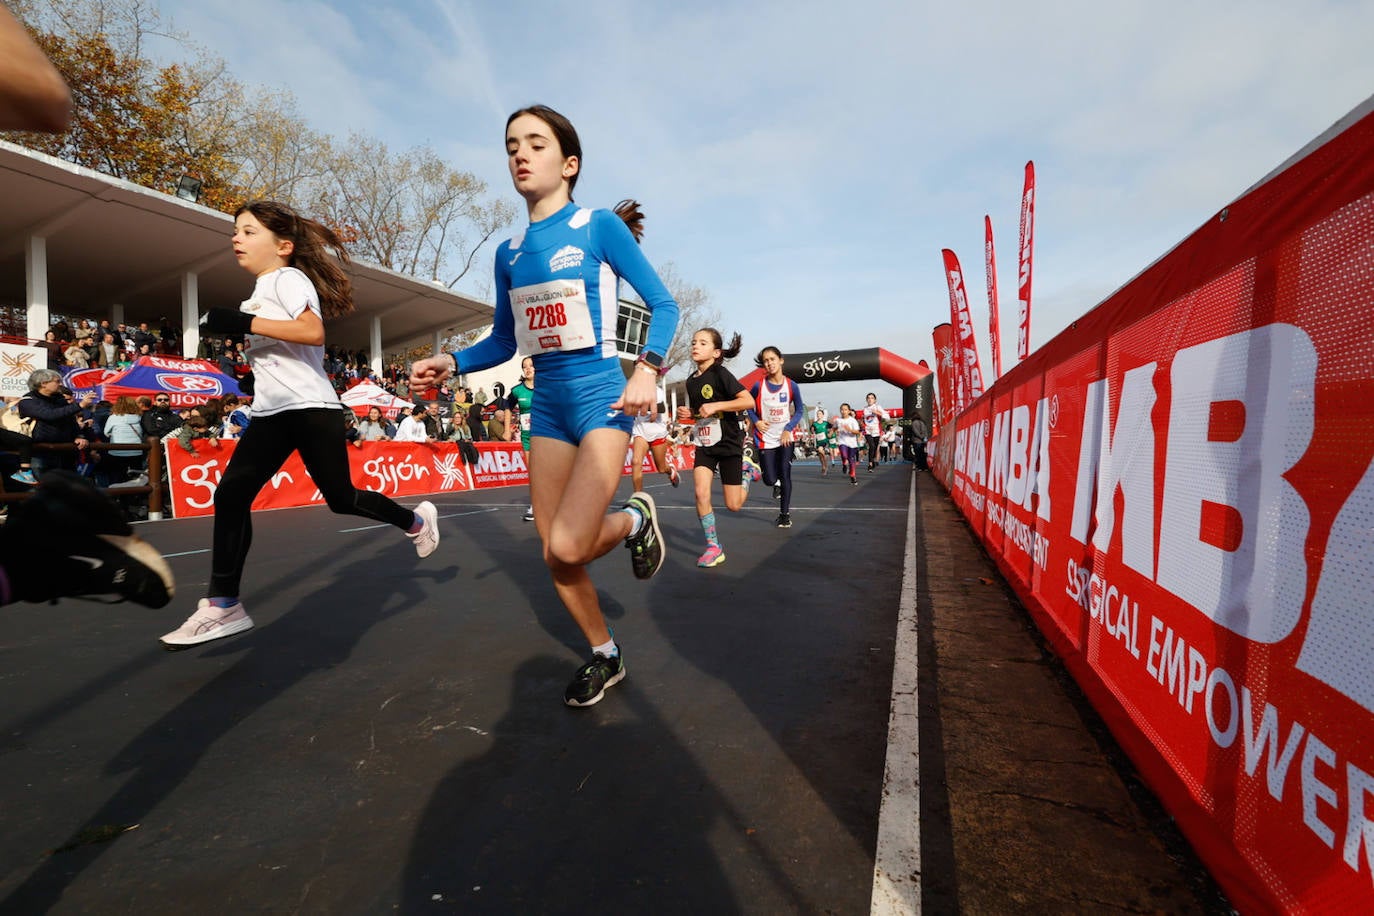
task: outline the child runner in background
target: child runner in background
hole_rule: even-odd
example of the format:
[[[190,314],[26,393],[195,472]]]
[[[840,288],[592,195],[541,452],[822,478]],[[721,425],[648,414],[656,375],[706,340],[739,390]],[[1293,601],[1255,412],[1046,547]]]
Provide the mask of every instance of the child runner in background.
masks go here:
[[[498,247],[495,262],[495,308],[491,335],[463,351],[420,360],[412,366],[411,387],[421,391],[453,375],[501,364],[519,349],[531,355],[538,370],[539,396],[533,400],[530,436],[530,485],[535,521],[556,591],[591,647],[591,660],[579,668],[565,691],[564,703],[579,707],[594,705],[626,675],[620,649],[610,632],[586,566],[624,540],[636,577],[647,580],[662,566],[663,550],[654,503],[647,493],[635,492],[621,509],[606,514],[622,476],[634,415],[654,407],[660,367],[677,325],[678,307],[637,244],[644,216],[634,201],[622,201],[615,210],[581,208],[571,201],[582,158],[580,141],[569,119],[544,105],[517,110],[507,121],[505,139],[509,170],[516,190],[526,201],[530,226]],[[619,277],[627,279],[652,313],[642,354],[627,380],[615,349]]]
[[[295,450],[333,513],[357,515],[390,524],[409,534],[420,557],[431,555],[439,541],[436,508],[426,500],[412,512],[379,493],[354,488],[346,448],[344,408],[323,369],[325,332],[324,319],[346,315],[354,309],[348,275],[328,256],[328,245],[345,264],[348,259],[340,239],[328,228],[277,202],[255,201],[238,208],[232,247],[239,265],[257,278],[252,296],[237,309],[210,308],[201,321],[205,333],[247,338],[247,357],[256,380],[252,423],[243,431],[216,490],[211,570],[207,594],[182,626],[160,638],[164,648],[176,650],[248,630],[254,625],[240,600],[240,581],[252,541],[251,504],[261,489]]]
[[[815,409],[812,426],[815,437],[815,444],[820,463],[822,477],[827,475],[830,462],[831,439],[829,433],[829,423],[826,412],[822,406],[818,404]]]
[[[851,406],[844,402],[841,406],[841,416],[835,421],[837,439],[843,470],[851,478],[851,484],[857,486],[857,469],[859,438],[861,431],[859,420],[854,416]]]
[[[769,346],[760,351],[754,362],[765,371],[765,377],[749,389],[754,402],[749,409],[749,417],[753,425],[764,484],[773,487],[775,494],[780,500],[780,513],[774,524],[780,528],[791,528],[790,509],[792,489],[791,468],[796,429],[805,421],[805,409],[799,388],[795,381],[783,375],[784,359],[778,348]]]
[[[661,386],[658,390],[658,399],[653,410],[636,416],[632,432],[632,484],[635,491],[642,490],[643,462],[646,455],[652,453],[656,469],[668,475],[670,484],[675,488],[679,486],[679,473],[668,457],[670,445],[667,428],[662,417],[662,410],[666,410],[666,393]]]
[[[507,424],[513,438],[518,426],[518,434],[528,471],[530,452],[530,435],[535,378],[535,369],[533,357],[525,356],[521,363],[521,380],[511,388],[508,402],[514,409],[516,422]],[[532,501],[523,517],[525,521],[534,521],[534,511]]]
[[[705,328],[694,333],[690,346],[690,356],[696,366],[696,372],[685,381],[689,403],[678,407],[678,423],[694,424],[695,443],[694,484],[697,511],[707,544],[705,552],[698,558],[698,567],[714,567],[724,561],[725,555],[720,544],[711,499],[712,471],[719,470],[726,508],[737,512],[744,504],[746,492],[743,482],[743,434],[739,413],[750,408],[752,400],[742,384],[723,366],[722,361],[738,354],[742,342],[736,333],[727,348],[722,348],[721,334],[716,328]]]
[[[882,423],[889,419],[888,412],[877,404],[877,395],[871,392],[866,395],[866,405],[862,413],[861,421],[867,445],[868,459],[868,470],[871,474],[878,464],[880,442],[883,431]]]

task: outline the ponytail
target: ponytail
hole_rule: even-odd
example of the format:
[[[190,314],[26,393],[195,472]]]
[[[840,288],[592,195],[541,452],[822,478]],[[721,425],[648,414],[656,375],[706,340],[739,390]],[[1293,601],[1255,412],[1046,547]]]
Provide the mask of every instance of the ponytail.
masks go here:
[[[624,221],[637,243],[642,240],[644,215],[638,202],[632,199],[624,199],[615,205],[613,212]]]
[[[713,327],[701,328],[697,333],[705,333],[711,336],[714,347],[721,350],[721,361],[729,360],[738,355],[741,349],[742,341],[740,334],[736,332],[732,337],[728,347],[723,345],[723,339],[720,331]]]

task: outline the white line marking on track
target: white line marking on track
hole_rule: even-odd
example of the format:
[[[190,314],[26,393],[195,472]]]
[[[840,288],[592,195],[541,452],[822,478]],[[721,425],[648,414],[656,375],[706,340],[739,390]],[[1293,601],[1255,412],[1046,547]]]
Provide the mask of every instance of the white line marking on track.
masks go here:
[[[175,553],[162,554],[164,559],[180,557],[211,552],[209,548],[205,548],[203,549],[194,550]]]
[[[894,662],[889,731],[870,910],[871,916],[903,916],[921,913],[920,796],[918,666],[918,624],[916,608],[915,532],[916,475],[912,475],[908,512],[907,535]]]

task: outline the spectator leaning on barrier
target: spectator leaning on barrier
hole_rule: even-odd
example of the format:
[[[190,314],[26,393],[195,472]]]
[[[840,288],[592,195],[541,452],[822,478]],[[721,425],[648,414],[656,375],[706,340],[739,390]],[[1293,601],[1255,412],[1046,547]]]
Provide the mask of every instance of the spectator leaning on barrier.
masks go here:
[[[171,409],[170,396],[166,393],[157,393],[153,399],[153,406],[142,416],[142,423],[144,435],[162,439],[179,428],[182,424],[182,418]]]
[[[369,408],[367,416],[357,424],[358,437],[354,444],[361,446],[361,442],[372,441],[382,441],[389,440],[395,434],[395,428],[387,420],[379,407],[373,406]]]
[[[222,425],[222,437],[228,439],[238,439],[247,428],[251,418],[249,406],[241,401],[237,396],[231,393],[226,395],[221,399]]]
[[[111,444],[141,444],[144,440],[138,403],[134,398],[126,395],[118,398],[113,405],[111,413],[104,425],[104,435]],[[131,473],[142,468],[145,454],[142,450],[110,449],[105,454],[105,473],[111,483],[120,483],[127,479]]]
[[[32,437],[35,443],[75,443],[78,449],[85,449],[90,441],[83,433],[78,419],[82,411],[95,401],[95,393],[89,393],[78,402],[71,400],[62,393],[62,378],[59,372],[49,369],[39,369],[30,374],[28,382],[29,393],[19,402],[19,414],[23,419],[33,419]],[[56,468],[76,469],[78,455],[71,451],[41,451],[33,455],[33,467],[37,474]]]
[[[427,435],[424,423],[422,418],[425,413],[425,407],[417,404],[407,416],[403,418],[399,425],[394,440],[400,442],[427,442]]]

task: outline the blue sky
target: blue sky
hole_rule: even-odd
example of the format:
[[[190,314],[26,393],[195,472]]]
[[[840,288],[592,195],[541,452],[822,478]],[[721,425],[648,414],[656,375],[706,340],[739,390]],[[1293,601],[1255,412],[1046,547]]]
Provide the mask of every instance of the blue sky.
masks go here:
[[[585,0],[578,4],[397,0],[388,3],[243,0],[220,5],[163,0],[163,13],[216,54],[246,83],[290,88],[313,126],[339,136],[362,130],[399,149],[425,143],[514,203],[501,142],[507,113],[536,100],[560,110],[577,125],[585,152],[577,200],[596,207],[635,196],[648,212],[644,248],[654,263],[673,261],[683,279],[708,289],[726,332],[741,331],[747,354],[771,343],[786,353],[881,346],[912,360],[933,360],[930,330],[949,316],[939,250],[952,247],[964,265],[985,374],[991,376],[982,257],[983,215],[991,215],[997,242],[1004,364],[1014,360],[1017,221],[1024,164],[1035,160],[1038,184],[1031,347],[1042,345],[1374,91],[1374,2],[1231,2],[889,2]],[[832,407],[873,387],[887,406],[901,402],[896,388],[876,383],[833,383],[803,393]]]

